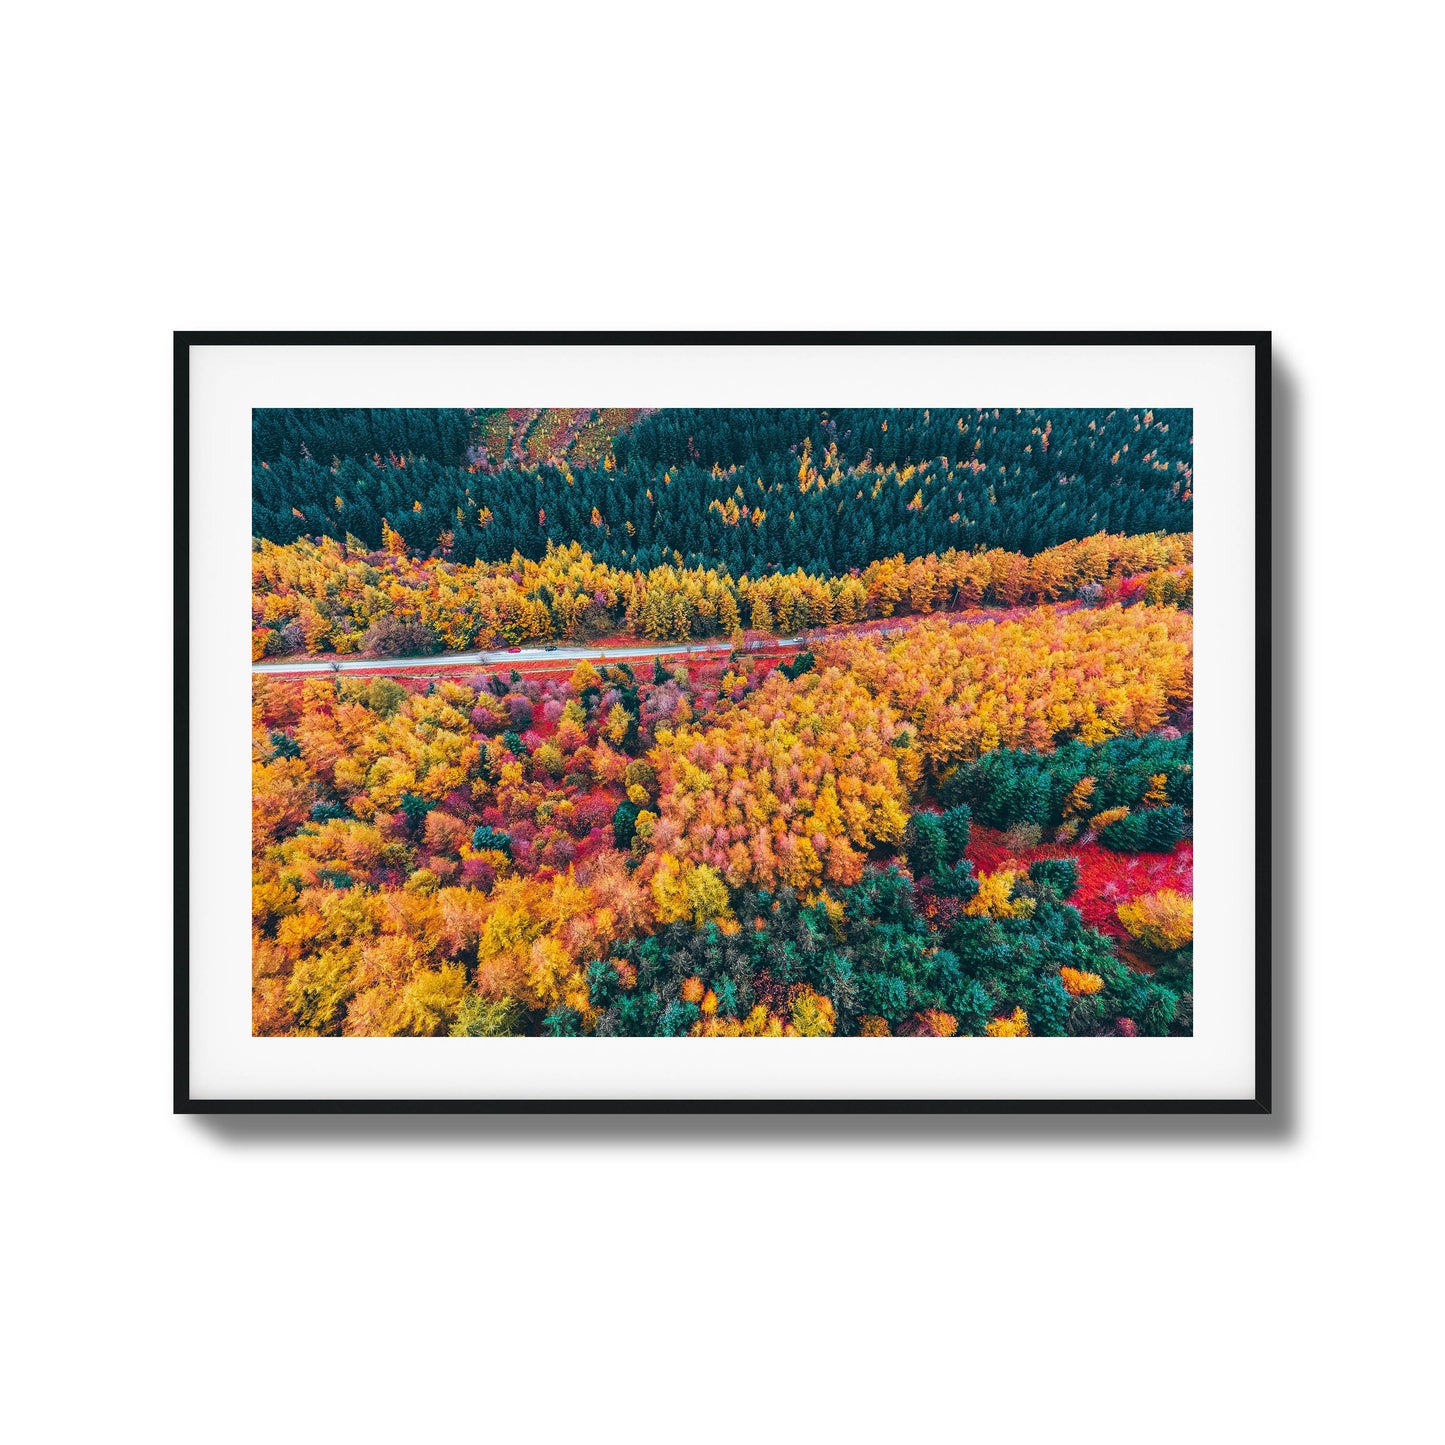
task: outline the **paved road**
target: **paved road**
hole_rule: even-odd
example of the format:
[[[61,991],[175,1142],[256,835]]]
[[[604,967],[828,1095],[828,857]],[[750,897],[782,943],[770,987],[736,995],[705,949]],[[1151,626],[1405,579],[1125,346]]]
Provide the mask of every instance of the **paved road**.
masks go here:
[[[509,665],[524,661],[606,660],[679,654],[696,654],[732,650],[731,642],[648,646],[623,646],[603,648],[559,647],[549,651],[542,647],[403,658],[301,662],[253,663],[252,672],[290,674],[364,670],[398,670],[410,667],[449,665]],[[790,638],[773,641],[769,646],[799,646],[803,639]]]

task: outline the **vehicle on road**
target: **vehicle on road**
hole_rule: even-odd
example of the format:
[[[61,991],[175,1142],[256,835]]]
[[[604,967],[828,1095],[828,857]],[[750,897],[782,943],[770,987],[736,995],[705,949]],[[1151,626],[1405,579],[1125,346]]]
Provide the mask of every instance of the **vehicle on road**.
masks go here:
[[[518,653],[522,650],[520,646],[511,646],[507,648],[508,653]]]
[[[553,652],[557,651],[557,643],[550,642],[545,645],[543,650],[547,652]]]

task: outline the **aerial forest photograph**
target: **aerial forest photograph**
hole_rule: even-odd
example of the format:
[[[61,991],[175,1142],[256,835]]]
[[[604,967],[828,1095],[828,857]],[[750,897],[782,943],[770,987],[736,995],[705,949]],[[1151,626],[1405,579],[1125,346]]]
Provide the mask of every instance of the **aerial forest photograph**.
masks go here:
[[[1193,414],[1190,410],[980,408],[256,409],[252,414],[252,1032],[259,1036],[942,1038],[1182,1037],[1193,1033]]]

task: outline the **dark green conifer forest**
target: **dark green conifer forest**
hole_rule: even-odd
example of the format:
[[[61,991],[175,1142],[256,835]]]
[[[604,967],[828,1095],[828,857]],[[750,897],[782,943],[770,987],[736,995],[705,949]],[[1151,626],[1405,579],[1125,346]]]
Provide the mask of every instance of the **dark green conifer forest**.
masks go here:
[[[303,537],[354,537],[369,548],[381,547],[384,519],[417,555],[443,554],[461,563],[543,557],[549,544],[579,543],[600,562],[644,569],[670,562],[725,568],[735,576],[801,568],[837,575],[881,558],[997,547],[1029,554],[1102,531],[1120,535],[1191,530],[1192,415],[1184,411],[983,409],[665,409],[641,414],[453,409],[257,409],[253,414],[253,526],[255,535],[284,545]]]

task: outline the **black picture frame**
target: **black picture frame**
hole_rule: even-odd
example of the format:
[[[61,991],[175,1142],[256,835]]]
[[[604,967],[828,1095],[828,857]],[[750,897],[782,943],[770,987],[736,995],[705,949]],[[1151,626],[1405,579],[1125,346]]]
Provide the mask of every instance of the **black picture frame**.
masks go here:
[[[1271,810],[1271,597],[1272,593],[1271,336],[1270,331],[710,332],[383,332],[175,331],[173,335],[174,439],[174,1010],[173,1107],[176,1114],[571,1114],[800,1114],[833,1115],[910,1114],[1177,1114],[1251,1115],[1272,1113]],[[1246,347],[1254,350],[1255,598],[1255,978],[1254,1097],[1209,1099],[720,1099],[194,1098],[190,1061],[190,599],[190,352],[196,347],[587,346],[971,346]]]

